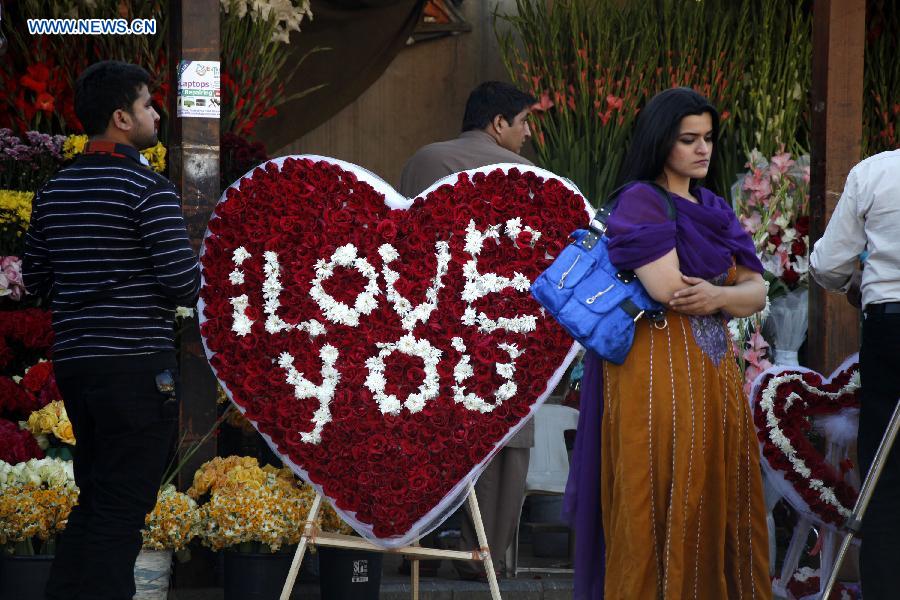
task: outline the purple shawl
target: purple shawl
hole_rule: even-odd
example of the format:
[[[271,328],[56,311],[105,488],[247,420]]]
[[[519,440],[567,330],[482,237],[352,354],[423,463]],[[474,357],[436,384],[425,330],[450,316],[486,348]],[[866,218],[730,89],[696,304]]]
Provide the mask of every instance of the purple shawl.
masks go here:
[[[620,194],[618,203],[608,221],[609,251],[610,262],[622,269],[634,269],[656,260],[675,248],[678,256],[681,271],[686,275],[710,279],[728,271],[732,264],[732,256],[737,265],[746,267],[761,274],[764,270],[756,254],[752,239],[742,228],[733,209],[722,198],[705,188],[698,187],[693,190],[700,202],[696,204],[675,194],[670,194],[675,207],[676,217],[674,221],[669,219],[664,201],[651,186],[639,182],[633,184]]]
[[[602,360],[591,352],[586,352],[584,359],[584,370],[581,385],[579,418],[575,442],[563,504],[563,517],[577,534],[574,559],[575,585],[573,600],[603,600],[605,557],[604,536],[600,508],[600,426],[603,409],[603,399]]]
[[[709,279],[727,272],[733,262],[759,273],[764,272],[751,239],[742,228],[733,210],[724,200],[705,188],[699,187],[693,191],[701,203],[696,204],[675,194],[670,194],[676,209],[676,221],[669,220],[664,200],[648,184],[636,183],[621,193],[619,203],[608,220],[609,254],[611,262],[622,269],[634,269],[656,260],[675,248],[678,256],[681,271],[687,275]],[[600,440],[603,400],[602,360],[588,351],[584,360],[584,372],[581,388],[579,421],[563,506],[563,516],[577,532],[575,552],[575,600],[602,600],[605,568],[605,550],[600,497]]]

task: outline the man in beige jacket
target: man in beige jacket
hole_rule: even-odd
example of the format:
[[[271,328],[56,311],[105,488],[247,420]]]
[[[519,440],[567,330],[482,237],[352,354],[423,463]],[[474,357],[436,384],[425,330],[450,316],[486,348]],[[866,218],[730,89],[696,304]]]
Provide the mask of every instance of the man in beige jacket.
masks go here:
[[[533,164],[519,154],[530,133],[527,118],[535,98],[507,83],[488,81],[476,86],[467,100],[461,133],[456,139],[429,144],[420,149],[407,161],[402,172],[399,191],[409,197],[415,197],[436,181],[453,173],[498,163]],[[507,444],[484,470],[476,485],[476,493],[495,569],[501,574],[505,569],[505,551],[514,539],[523,497],[531,447],[535,444],[533,423],[529,422]],[[478,544],[471,517],[466,512],[462,521],[461,549],[477,548]],[[486,577],[481,563],[457,561],[456,567],[462,579],[478,579]]]

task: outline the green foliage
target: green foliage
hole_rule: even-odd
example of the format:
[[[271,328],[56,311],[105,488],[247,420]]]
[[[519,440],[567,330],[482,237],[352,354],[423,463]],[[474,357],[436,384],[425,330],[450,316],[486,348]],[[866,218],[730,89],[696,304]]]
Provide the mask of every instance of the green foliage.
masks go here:
[[[542,99],[542,110],[535,111],[532,122],[539,164],[573,180],[596,206],[613,190],[638,112],[655,93],[673,86],[690,86],[709,98],[721,112],[722,125],[717,147],[721,169],[712,186],[725,193],[743,168],[750,150],[757,147],[771,157],[781,145],[798,154],[808,149],[808,114],[806,94],[810,78],[811,24],[800,0],[703,0],[688,2],[681,0],[560,0],[550,3],[540,0],[517,0],[515,14],[495,15],[495,28],[504,62],[512,80]]]

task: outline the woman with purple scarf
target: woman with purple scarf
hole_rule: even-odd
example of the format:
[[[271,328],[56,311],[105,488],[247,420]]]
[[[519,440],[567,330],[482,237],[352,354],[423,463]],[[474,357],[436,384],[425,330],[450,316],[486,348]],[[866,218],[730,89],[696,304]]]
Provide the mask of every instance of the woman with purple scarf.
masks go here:
[[[726,323],[731,316],[750,316],[765,306],[766,290],[752,241],[742,229],[731,207],[720,197],[697,183],[708,176],[719,123],[718,111],[704,98],[688,88],[673,88],[657,94],[640,113],[620,181],[626,185],[608,222],[610,260],[619,268],[634,270],[649,294],[667,307],[665,327],[658,328],[646,320],[638,320],[633,347],[622,366],[604,362],[589,353],[585,362],[578,433],[565,507],[577,531],[575,600],[596,600],[605,596],[611,600],[771,598],[766,521],[756,436]],[[646,181],[653,181],[667,190],[676,213],[672,220],[666,203]]]

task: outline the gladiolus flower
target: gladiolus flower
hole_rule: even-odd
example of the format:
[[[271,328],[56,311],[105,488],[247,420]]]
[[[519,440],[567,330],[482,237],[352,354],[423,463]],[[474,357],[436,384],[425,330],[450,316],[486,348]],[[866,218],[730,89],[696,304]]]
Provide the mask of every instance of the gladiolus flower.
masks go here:
[[[623,99],[611,94],[606,96],[606,100],[609,110],[621,110],[624,104]]]
[[[35,107],[39,110],[50,112],[54,111],[54,96],[51,95],[45,92],[41,92],[43,93],[38,94],[37,98],[35,102]]]
[[[553,107],[554,105],[553,101],[551,101],[548,92],[543,92],[540,97],[539,102],[535,103],[531,108],[532,111],[541,112],[546,111]]]

